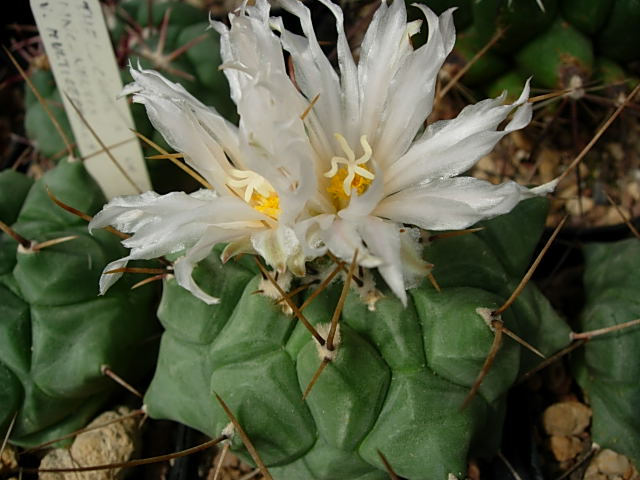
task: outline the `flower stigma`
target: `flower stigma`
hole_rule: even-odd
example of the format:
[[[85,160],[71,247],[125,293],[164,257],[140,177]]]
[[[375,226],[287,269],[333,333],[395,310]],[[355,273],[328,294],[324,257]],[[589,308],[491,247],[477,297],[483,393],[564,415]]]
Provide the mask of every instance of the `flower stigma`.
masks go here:
[[[260,175],[250,170],[246,170],[232,169],[230,178],[226,182],[228,186],[234,189],[244,189],[243,200],[256,210],[272,218],[277,219],[280,213],[279,197],[277,193],[268,181]]]
[[[256,210],[266,215],[275,219],[279,218],[280,210],[279,197],[275,191],[274,191],[267,196],[266,197],[258,193],[254,193],[251,200],[250,205]]]
[[[343,207],[343,205],[349,198],[354,188],[359,196],[365,192],[376,175],[364,165],[371,159],[372,151],[365,134],[360,137],[360,143],[364,153],[358,158],[355,157],[355,153],[346,140],[340,133],[333,134],[347,157],[337,156],[332,157],[331,162],[331,169],[324,174],[324,176],[331,179],[330,185],[327,187],[327,191],[333,198],[338,203],[337,207]]]

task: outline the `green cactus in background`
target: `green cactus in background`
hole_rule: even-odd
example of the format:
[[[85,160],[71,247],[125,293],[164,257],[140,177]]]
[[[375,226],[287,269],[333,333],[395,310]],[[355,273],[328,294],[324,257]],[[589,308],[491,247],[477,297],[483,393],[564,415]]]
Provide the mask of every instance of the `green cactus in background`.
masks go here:
[[[637,416],[637,407],[640,401],[640,358],[637,353],[640,340],[640,330],[637,325],[591,339],[574,358],[575,375],[593,410],[592,433],[593,441],[605,448],[609,448],[628,456],[638,465],[640,461],[640,422]],[[581,330],[590,331],[615,326],[640,318],[640,301],[638,295],[640,280],[640,240],[634,238],[614,243],[587,244],[584,249],[586,264],[584,279],[587,302],[580,321]]]
[[[534,88],[561,89],[581,86],[591,79],[609,84],[617,81],[605,75],[611,65],[623,73],[623,81],[631,77],[628,67],[640,58],[636,45],[640,42],[640,33],[636,27],[640,19],[640,5],[637,0],[589,1],[567,0],[441,0],[435,2],[423,1],[438,13],[452,7],[459,7],[454,17],[459,35],[453,56],[463,63],[469,62],[491,39],[498,28],[503,29],[502,37],[464,74],[463,83],[492,95],[506,88],[512,98],[517,98],[525,78],[532,76]]]
[[[31,446],[56,438],[80,427],[107,401],[117,385],[101,373],[102,365],[108,365],[131,381],[136,381],[153,365],[157,346],[152,338],[159,329],[153,315],[154,296],[152,288],[146,286],[131,292],[131,283],[120,286],[103,297],[97,297],[98,279],[105,261],[122,253],[118,237],[105,231],[88,234],[85,221],[57,206],[49,197],[47,189],[63,201],[84,212],[95,213],[106,200],[81,163],[63,160],[35,183],[23,174],[10,170],[0,171],[0,220],[12,230],[0,235],[0,377],[3,387],[0,394],[0,431],[5,432],[15,415],[10,441],[18,445]],[[67,237],[68,241],[55,244],[55,240]]]
[[[143,68],[150,68],[160,71],[170,80],[181,83],[189,92],[206,104],[214,107],[224,116],[230,119],[236,118],[235,107],[230,98],[228,85],[225,76],[218,68],[221,62],[219,55],[220,47],[217,33],[208,27],[207,12],[177,0],[161,2],[149,2],[145,0],[124,0],[115,12],[115,24],[112,30],[114,45],[126,41],[129,47],[123,53],[125,61],[139,62]],[[126,69],[123,80],[128,83],[132,80]],[[156,134],[160,144],[164,143],[160,135]],[[143,29],[139,32],[135,31],[135,27]],[[126,28],[125,33],[120,33],[122,28]]]
[[[427,247],[424,256],[436,265],[433,271],[443,291],[436,291],[428,282],[410,291],[410,301],[406,308],[388,291],[371,312],[353,288],[350,292],[341,315],[337,353],[322,372],[305,400],[301,397],[324,358],[308,330],[272,299],[255,293],[269,286],[249,257],[222,266],[217,251],[197,266],[193,277],[209,293],[223,299],[219,305],[206,305],[167,277],[158,314],[164,329],[156,373],[144,399],[151,417],[176,420],[216,437],[230,421],[213,397],[215,392],[230,406],[275,479],[387,479],[378,451],[387,457],[398,474],[413,479],[446,478],[447,474],[464,475],[468,455],[491,455],[498,449],[506,392],[519,375],[537,363],[536,357],[509,339],[505,340],[492,368],[467,408],[461,409],[495,338],[482,315],[499,307],[515,287],[526,268],[543,227],[547,202],[538,198],[521,203],[512,213],[488,222],[480,233],[437,240]],[[535,287],[530,284],[502,317],[504,325],[548,355],[569,343],[569,329]],[[343,286],[339,281],[324,289],[304,310],[304,315],[314,326],[329,323]],[[247,457],[237,437],[231,444]],[[299,304],[310,295],[309,291],[297,299]]]

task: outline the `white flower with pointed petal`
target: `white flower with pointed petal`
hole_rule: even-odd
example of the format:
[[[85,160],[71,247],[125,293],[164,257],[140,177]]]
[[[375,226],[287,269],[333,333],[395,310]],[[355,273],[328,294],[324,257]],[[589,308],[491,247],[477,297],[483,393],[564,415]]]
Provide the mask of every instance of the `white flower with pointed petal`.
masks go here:
[[[422,261],[416,233],[406,224],[428,230],[463,229],[481,220],[509,212],[521,199],[550,192],[554,183],[530,190],[512,182],[495,185],[470,177],[458,177],[490,151],[503,136],[528,124],[531,117],[528,82],[516,103],[504,105],[505,95],[466,107],[455,119],[437,122],[420,131],[433,106],[436,77],[443,62],[453,47],[455,36],[451,9],[439,17],[422,5],[417,5],[426,19],[429,34],[426,44],[417,49],[412,48],[410,37],[420,30],[420,22],[407,22],[404,2],[396,0],[389,7],[384,1],[375,14],[361,45],[359,63],[355,62],[347,44],[341,9],[328,0],[320,0],[336,18],[339,75],[335,73],[316,40],[308,9],[298,0],[279,0],[282,6],[299,18],[304,37],[286,31],[280,19],[272,20],[284,47],[292,57],[297,85],[307,99],[319,97],[306,121],[309,140],[325,176],[317,181],[325,190],[335,210],[301,224],[316,223],[314,238],[337,256],[349,262],[357,248],[362,266],[376,266],[388,285],[401,300],[406,301],[405,291],[428,272],[428,265]],[[497,128],[513,111],[513,116],[503,129]],[[316,244],[312,254],[323,253]]]
[[[212,189],[191,194],[177,193],[162,196],[152,193],[112,200],[93,220],[90,227],[113,226],[134,235],[122,243],[131,249],[130,255],[109,265],[106,270],[121,267],[130,259],[146,258],[186,250],[175,264],[177,282],[208,303],[216,302],[196,285],[190,275],[195,263],[207,256],[216,243],[229,243],[224,258],[243,251],[258,252],[272,267],[302,275],[306,262],[330,252],[349,262],[358,250],[358,263],[365,268],[377,268],[394,293],[406,303],[406,290],[428,273],[429,265],[420,258],[419,229],[436,230],[465,228],[478,221],[508,212],[522,199],[552,190],[552,184],[529,190],[512,182],[495,185],[470,177],[458,177],[492,149],[503,136],[528,124],[531,116],[527,84],[517,102],[504,106],[504,97],[486,100],[465,108],[457,118],[434,123],[419,133],[432,108],[437,73],[453,46],[455,36],[451,10],[438,17],[420,4],[429,32],[426,44],[415,50],[409,38],[420,30],[421,21],[407,23],[404,2],[397,0],[390,6],[383,2],[375,14],[361,46],[359,63],[354,62],[345,35],[341,9],[328,0],[320,0],[336,18],[339,73],[334,69],[317,41],[308,9],[297,0],[280,0],[280,5],[299,18],[304,36],[288,32],[280,18],[270,18],[268,0],[260,0],[230,16],[230,28],[216,21],[211,24],[220,34],[223,65],[241,120],[237,128],[156,72],[131,69],[135,82],[125,89],[136,102],[143,103],[153,124],[175,150],[184,153],[186,161],[206,179]],[[294,67],[294,81],[286,73],[284,51],[290,54]],[[105,274],[101,283],[102,292],[118,277]],[[513,116],[503,129],[497,128],[513,112]]]
[[[189,94],[181,85],[170,82],[155,71],[130,68],[135,82],[125,87],[124,94],[133,94],[133,101],[144,104],[151,122],[175,150],[184,154],[185,161],[202,176],[210,188],[188,195],[179,191],[161,196],[152,192],[136,196],[119,197],[109,202],[90,224],[91,229],[112,225],[121,231],[134,234],[122,244],[131,249],[129,255],[108,265],[101,279],[100,290],[103,294],[122,274],[105,273],[125,266],[129,260],[153,258],[167,254],[186,251],[174,264],[175,276],[179,284],[207,303],[219,301],[201,290],[190,276],[195,264],[207,256],[215,244],[228,243],[227,256],[244,251],[257,252],[273,267],[300,275],[304,273],[306,258],[293,228],[298,218],[304,217],[307,204],[313,204],[316,188],[316,175],[312,168],[314,157],[300,116],[307,107],[307,102],[287,77],[279,40],[273,35],[268,23],[268,10],[262,6],[250,9],[253,15],[241,15],[233,19],[236,50],[242,51],[245,64],[229,65],[232,91],[241,119],[239,127],[232,125],[211,108],[205,106]]]

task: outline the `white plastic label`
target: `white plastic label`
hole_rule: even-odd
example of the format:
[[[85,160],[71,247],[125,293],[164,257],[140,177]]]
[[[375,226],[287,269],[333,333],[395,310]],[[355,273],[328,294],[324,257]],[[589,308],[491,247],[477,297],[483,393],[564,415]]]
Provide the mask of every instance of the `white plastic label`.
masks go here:
[[[151,186],[139,143],[130,129],[134,128],[132,117],[125,98],[117,98],[123,87],[99,0],[30,0],[32,10],[58,87],[81,155],[88,170],[99,184],[109,199],[117,195],[134,194],[149,190]],[[111,155],[104,151],[101,142],[108,148]],[[84,121],[76,111],[76,107],[81,113]]]

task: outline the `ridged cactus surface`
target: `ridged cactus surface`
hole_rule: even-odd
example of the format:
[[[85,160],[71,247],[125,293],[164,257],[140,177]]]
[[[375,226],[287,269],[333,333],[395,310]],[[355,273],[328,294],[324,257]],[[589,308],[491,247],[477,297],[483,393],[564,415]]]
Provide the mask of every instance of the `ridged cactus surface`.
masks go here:
[[[11,432],[11,442],[28,447],[57,437],[82,426],[110,397],[117,385],[102,374],[101,367],[107,364],[133,382],[153,364],[156,347],[152,339],[158,328],[153,313],[153,290],[147,286],[130,292],[131,282],[125,283],[102,297],[97,297],[98,281],[104,262],[122,252],[118,237],[103,230],[92,236],[88,233],[85,221],[57,206],[49,197],[47,189],[63,201],[84,212],[93,213],[106,201],[98,186],[88,175],[81,163],[64,161],[34,183],[24,175],[10,170],[0,172],[0,219],[29,242],[23,246],[7,234],[0,233],[0,373],[3,387],[0,394],[0,430],[4,432],[16,414],[15,423]],[[39,248],[45,242],[71,236],[77,237],[64,242]]]
[[[427,282],[412,290],[406,308],[390,291],[370,310],[352,288],[341,315],[338,354],[327,366],[305,400],[301,396],[323,359],[310,333],[271,299],[255,292],[265,286],[251,257],[222,265],[216,252],[199,264],[193,276],[207,292],[222,299],[221,304],[208,306],[167,278],[158,315],[164,328],[157,370],[144,399],[151,416],[179,421],[217,437],[230,421],[214,398],[215,392],[231,407],[275,479],[387,479],[378,449],[387,457],[398,474],[411,479],[447,479],[447,474],[464,475],[468,455],[493,454],[498,447],[507,391],[519,375],[536,362],[535,357],[510,340],[505,340],[492,368],[469,407],[460,409],[482,366],[495,336],[477,309],[496,310],[509,295],[527,266],[544,224],[546,201],[537,199],[524,202],[510,214],[488,222],[482,232],[434,241],[425,251],[425,258],[436,265],[433,271],[442,289],[439,293]],[[534,286],[529,286],[502,318],[505,325],[548,355],[569,343],[568,328]],[[308,304],[303,313],[313,325],[329,324],[343,285],[337,281]],[[298,306],[309,295],[296,296]],[[232,443],[243,454],[238,437]]]
[[[576,355],[574,364],[576,377],[593,409],[592,435],[594,441],[604,448],[609,448],[628,456],[638,465],[640,461],[640,422],[636,411],[640,402],[640,358],[638,354],[640,343],[640,328],[635,326],[593,338],[587,342],[583,351]],[[640,240],[634,238],[614,243],[594,243],[584,247],[586,266],[584,280],[587,302],[581,317],[581,330],[590,331],[607,328],[640,318]]]

